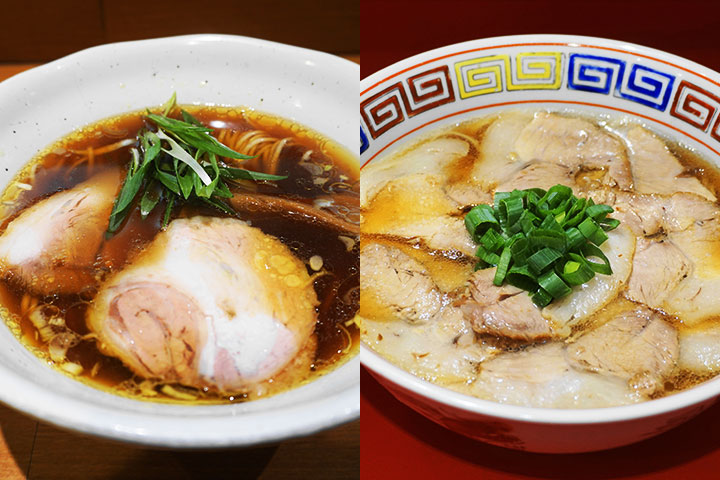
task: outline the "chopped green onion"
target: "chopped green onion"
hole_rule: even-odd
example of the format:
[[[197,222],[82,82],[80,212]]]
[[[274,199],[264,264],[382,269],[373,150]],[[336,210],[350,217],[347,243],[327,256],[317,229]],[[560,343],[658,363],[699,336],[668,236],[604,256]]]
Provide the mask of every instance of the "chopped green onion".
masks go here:
[[[620,223],[620,221],[616,219],[612,219],[606,218],[599,221],[598,222],[601,228],[606,231],[610,231],[618,227]]]
[[[534,291],[538,288],[536,275],[532,273],[527,265],[520,266],[513,266],[508,272],[505,279],[507,283],[521,289],[528,291]]]
[[[528,208],[522,214],[518,221],[520,225],[520,230],[526,235],[537,228],[535,224],[539,220],[537,216],[532,213]]]
[[[472,208],[465,217],[465,224],[468,231],[472,235],[474,239],[480,238],[489,228],[493,228],[499,230],[500,226],[497,219],[495,217],[493,210],[489,205],[482,204]]]
[[[497,251],[505,245],[505,239],[498,233],[494,229],[490,228],[485,233],[480,239],[479,243],[485,247],[489,251]]]
[[[500,286],[504,281],[508,271],[512,255],[510,246],[505,246],[500,256],[493,282],[495,286]]]
[[[548,267],[553,265],[555,261],[561,258],[562,254],[558,251],[551,248],[543,248],[529,257],[527,263],[531,271],[538,275]]]
[[[553,298],[547,291],[540,287],[532,296],[532,301],[537,305],[542,308],[548,305],[552,302]]]
[[[574,286],[581,285],[587,282],[594,277],[595,273],[589,264],[587,260],[580,255],[570,253],[569,256],[571,260],[567,261],[563,267],[563,270],[561,276],[569,285]]]
[[[511,196],[501,201],[499,207],[501,222],[511,226],[516,224],[520,217],[524,209],[523,204],[523,198],[518,196]]]
[[[609,205],[595,205],[592,199],[582,199],[575,197],[568,186],[556,185],[546,191],[538,188],[495,193],[493,205],[477,205],[465,216],[465,225],[478,247],[475,255],[479,260],[475,269],[497,266],[493,280],[495,285],[507,283],[531,292],[533,301],[540,307],[546,306],[553,300],[569,294],[575,286],[581,285],[593,278],[596,273],[611,274],[612,270],[609,261],[599,247],[609,238],[605,232],[618,227],[619,221],[606,216],[614,211]]]
[[[592,218],[588,217],[579,224],[577,228],[586,238],[596,245],[600,245],[605,242],[608,238],[607,234],[602,229]]]
[[[527,238],[523,237],[513,242],[511,249],[512,253],[512,257],[514,261],[517,265],[526,265],[528,258],[532,253],[530,248],[530,244]]]
[[[577,228],[571,227],[566,230],[565,233],[567,241],[567,249],[571,251],[571,250],[575,250],[587,241],[587,240]]]
[[[550,270],[539,277],[538,282],[541,288],[551,295],[555,299],[561,298],[571,293],[571,288],[556,274],[554,270]]]
[[[554,230],[560,232],[564,231],[557,221],[554,215],[547,215],[539,225],[539,229],[550,230]]]
[[[609,260],[598,246],[588,243],[581,248],[583,257],[585,258],[589,265],[595,272],[608,275],[613,273]],[[590,261],[589,257],[599,258],[603,263],[599,263]]]
[[[491,266],[495,266],[499,263],[500,257],[495,253],[489,251],[482,246],[479,246],[476,252],[476,256],[486,263]]]
[[[567,245],[567,240],[566,235],[562,230],[560,231],[543,229],[538,228],[530,233],[527,238],[529,239],[531,247],[535,248],[536,250],[547,247],[552,248],[561,252],[566,251]]]
[[[612,207],[602,204],[597,205],[593,205],[587,208],[586,213],[587,216],[592,218],[597,221],[605,218],[606,216],[614,211]]]

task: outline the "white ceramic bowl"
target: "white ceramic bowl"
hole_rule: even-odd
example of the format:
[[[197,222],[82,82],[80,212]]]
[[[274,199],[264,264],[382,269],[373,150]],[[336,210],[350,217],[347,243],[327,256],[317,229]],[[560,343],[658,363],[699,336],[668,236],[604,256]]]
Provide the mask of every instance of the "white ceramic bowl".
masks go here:
[[[720,74],[682,58],[642,46],[598,38],[557,35],[526,35],[483,39],[444,47],[403,60],[361,81],[361,163],[378,161],[403,143],[438,127],[510,108],[534,108],[636,116],[655,130],[694,148],[720,167]],[[432,420],[462,434],[497,445],[534,452],[580,452],[604,449],[631,443],[659,434],[691,418],[710,406],[720,393],[720,377],[675,395],[634,405],[600,409],[567,410],[518,407],[480,400],[433,385],[397,368],[363,345],[360,352],[363,365],[400,400]]]
[[[40,150],[78,127],[116,114],[163,103],[175,90],[182,103],[249,106],[300,122],[335,140],[353,152],[357,151],[356,100],[359,69],[356,64],[328,54],[249,38],[219,35],[196,35],[98,46],[22,73],[0,84],[0,185],[3,189],[18,170]],[[210,406],[177,406],[131,400],[96,390],[53,370],[20,345],[0,321],[0,401],[44,421],[81,432],[119,440],[164,447],[229,447],[271,442],[313,433],[359,417],[359,361],[357,357],[333,372],[305,386],[269,398],[241,404]]]

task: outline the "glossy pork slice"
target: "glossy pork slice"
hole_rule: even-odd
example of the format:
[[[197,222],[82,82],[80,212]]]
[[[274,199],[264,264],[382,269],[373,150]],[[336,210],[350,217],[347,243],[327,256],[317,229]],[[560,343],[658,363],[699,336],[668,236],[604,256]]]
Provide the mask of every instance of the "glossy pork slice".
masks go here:
[[[523,190],[533,188],[541,188],[547,190],[557,184],[568,186],[576,190],[577,188],[571,169],[562,165],[546,162],[532,162],[496,188],[497,192],[508,192],[516,189]]]
[[[720,217],[711,221],[695,223],[683,231],[670,233],[668,237],[689,260],[692,264],[692,269],[669,294],[663,303],[662,309],[668,313],[680,317],[686,325],[691,326],[701,323],[704,319],[720,316],[720,253]]]
[[[118,357],[139,376],[202,388],[207,387],[222,391],[261,390],[259,385],[280,372],[308,345],[316,320],[315,307],[317,299],[305,265],[286,247],[276,239],[235,219],[195,217],[175,220],[130,264],[104,284],[87,313],[87,324],[97,334],[99,347],[107,354]]]
[[[388,182],[362,211],[361,232],[367,234],[377,234],[397,236],[424,244],[425,247],[436,250],[456,251],[469,256],[474,255],[476,247],[465,228],[464,220],[456,204],[444,192],[443,185],[434,175],[424,174],[412,174]]]
[[[573,288],[573,292],[569,295],[552,303],[543,309],[543,316],[551,321],[554,330],[559,334],[565,336],[569,335],[571,326],[580,324],[615,298],[628,281],[632,268],[632,261],[637,239],[627,227],[621,225],[608,233],[608,240],[602,244],[600,248],[609,260],[613,273],[609,275],[597,274],[589,281],[579,286]]]
[[[360,286],[361,290],[360,303],[360,316],[382,320],[399,320],[414,324],[427,322],[439,313],[442,306],[442,296],[426,268],[420,263],[395,247],[377,243],[362,242],[360,254]]]
[[[676,366],[679,356],[678,335],[676,329],[665,321],[655,312],[644,306],[621,300],[614,303],[599,313],[595,320],[600,326],[583,335],[567,347],[567,357],[571,365],[577,368],[604,375],[616,376],[628,382],[630,387],[645,395],[650,395],[664,389],[664,380],[672,374]]]
[[[637,246],[633,262],[633,270],[630,277],[626,294],[628,298],[647,305],[653,308],[661,308],[669,295],[692,270],[692,264],[679,248],[669,239],[652,240],[641,236],[637,242]]]
[[[501,183],[507,180],[527,165],[528,160],[520,157],[516,151],[516,142],[523,130],[532,120],[532,115],[524,112],[506,112],[500,114],[489,126],[483,136],[480,151],[480,159],[476,163],[472,172],[472,180],[486,191],[492,191]]]
[[[472,182],[461,182],[444,185],[444,193],[457,205],[458,209],[462,209],[482,204],[489,204],[493,202],[493,194],[482,185]]]
[[[716,204],[692,193],[678,193],[671,195],[645,195],[620,192],[615,195],[614,216],[630,227],[637,236],[651,236],[643,249],[666,250],[676,259],[670,262],[665,259],[653,259],[641,251],[639,256],[633,260],[633,269],[628,296],[634,300],[647,302],[651,307],[658,308],[669,314],[679,316],[687,326],[697,325],[706,318],[720,315],[720,298],[717,294],[720,289],[720,210]],[[639,287],[649,290],[663,289],[657,296],[647,296]],[[664,265],[661,277],[658,271],[658,264]],[[669,242],[665,247],[656,244],[661,242]]]
[[[646,398],[628,387],[626,381],[614,376],[606,376],[575,369],[567,362],[565,349],[561,343],[554,342],[537,346],[532,346],[520,351],[503,353],[483,363],[477,379],[468,389],[467,393],[483,398],[503,403],[533,407],[562,408],[589,408],[615,406],[635,403]]]
[[[697,375],[706,375],[720,372],[720,324],[715,320],[701,324],[694,328],[689,329],[685,328],[680,330],[679,337],[680,354],[678,365],[681,369],[687,370]]]
[[[695,193],[711,201],[716,201],[715,197],[697,178],[685,175],[685,169],[660,138],[642,127],[634,127],[627,133],[627,139],[631,146],[630,160],[632,168],[635,190],[639,193],[650,193],[671,194],[677,192],[688,192]]]
[[[107,228],[115,196],[121,180],[117,173],[102,173],[70,189],[53,194],[28,208],[10,222],[0,238],[0,271],[11,280],[21,284],[34,293],[44,295],[77,293],[95,287],[96,283],[94,264]]]
[[[604,203],[612,206],[615,210],[611,216],[630,228],[636,236],[651,236],[661,233],[679,232],[686,230],[695,224],[704,224],[720,218],[720,209],[717,205],[696,194],[690,193],[675,193],[671,195],[651,194],[639,194],[625,191],[609,190],[599,190],[589,195],[598,203]]]
[[[451,306],[446,306],[430,322],[412,324],[400,321],[386,321],[367,318],[363,317],[361,330],[363,342],[396,365],[426,380],[439,383],[445,386],[457,384],[463,385],[475,379],[480,364],[498,351],[493,345],[476,338],[475,334],[459,310]]]
[[[516,150],[521,159],[527,162],[535,160],[556,163],[572,169],[575,174],[585,170],[595,170],[604,172],[601,183],[608,186],[629,189],[634,185],[630,165],[624,145],[621,141],[602,129],[583,119],[566,117],[552,113],[540,112],[523,130],[516,142]]]
[[[441,137],[424,142],[409,150],[380,161],[372,162],[363,169],[361,180],[361,207],[365,207],[387,183],[403,176],[417,174],[429,174],[433,175],[440,174],[445,166],[454,160],[468,154],[470,147],[468,141],[455,137]]]
[[[496,286],[492,283],[495,273],[495,268],[479,270],[469,278],[469,288],[470,296],[460,307],[467,321],[477,333],[527,342],[541,341],[552,337],[553,333],[548,322],[542,315],[539,308],[532,301],[527,292],[510,285]]]

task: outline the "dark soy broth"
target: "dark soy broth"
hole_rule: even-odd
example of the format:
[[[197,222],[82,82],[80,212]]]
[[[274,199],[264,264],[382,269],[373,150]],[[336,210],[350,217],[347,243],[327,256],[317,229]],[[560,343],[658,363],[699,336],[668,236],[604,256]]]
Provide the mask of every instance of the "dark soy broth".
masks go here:
[[[333,201],[332,212],[353,223],[359,222],[359,169],[351,154],[338,145],[295,123],[248,109],[220,107],[184,107],[203,123],[215,129],[213,133],[221,142],[243,153],[243,145],[251,145],[258,157],[245,164],[234,164],[228,159],[229,165],[288,176],[286,180],[274,182],[241,182],[233,188],[292,199],[310,205]],[[359,253],[357,237],[340,234],[324,226],[301,220],[297,216],[256,212],[240,212],[238,218],[283,241],[308,267],[319,302],[316,329],[317,348],[314,361],[303,383],[326,373],[357,353],[359,328],[354,322],[359,300]],[[141,111],[108,119],[84,128],[56,142],[30,162],[5,191],[2,198],[4,211],[0,232],[24,209],[57,192],[68,189],[106,170],[116,170],[124,179],[130,157],[131,144],[105,154],[93,153],[105,146],[127,139],[134,139],[141,129],[147,127]],[[85,323],[85,313],[96,292],[94,287],[79,294],[34,297],[11,281],[1,281],[0,286],[0,302],[2,313],[11,329],[30,350],[52,365],[47,346],[30,320],[28,312],[35,308],[45,308],[65,319],[65,325],[83,339],[67,351],[67,361],[83,366],[76,378],[92,385],[124,395],[157,401],[183,401],[163,394],[160,383],[144,390],[140,386],[145,379],[138,378],[119,360],[100,353]],[[136,207],[117,234],[104,241],[97,255],[95,266],[101,280],[119,270],[148,245],[160,230],[164,209],[162,204],[143,221]],[[175,385],[175,389],[196,397],[195,403],[223,403],[246,400],[245,392],[217,393],[209,389],[192,389]],[[187,205],[173,210],[173,218],[198,215],[228,216],[207,206]],[[262,160],[270,155],[271,140],[286,139],[271,172]],[[311,257],[322,257],[322,268],[317,272],[309,266]],[[268,391],[273,394],[292,385]],[[250,139],[242,144],[243,134]]]

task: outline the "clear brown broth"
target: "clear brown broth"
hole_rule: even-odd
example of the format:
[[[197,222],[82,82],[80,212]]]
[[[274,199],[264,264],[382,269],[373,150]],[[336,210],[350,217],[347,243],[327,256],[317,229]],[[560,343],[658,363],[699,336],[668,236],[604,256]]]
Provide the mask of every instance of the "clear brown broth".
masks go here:
[[[663,137],[663,141],[670,151],[680,162],[685,169],[684,175],[695,177],[718,198],[720,198],[720,169],[687,145],[669,138]],[[385,242],[403,250],[407,254],[419,261],[432,272],[444,270],[443,263],[451,262],[455,264],[456,270],[461,271],[467,268],[468,258],[461,254],[456,257],[446,255],[440,256],[425,246],[414,241],[392,236],[363,234],[362,238],[378,242]],[[407,143],[405,147],[391,154],[391,156],[400,156],[424,142],[440,136],[456,136],[475,139],[480,145],[488,128],[497,117],[492,115],[458,123],[449,127],[439,129],[418,141]],[[695,386],[716,376],[712,374],[701,375],[687,370],[678,369],[666,380],[663,391],[656,393],[652,398],[666,396]],[[475,162],[482,161],[481,154],[472,144],[467,155],[458,158],[444,168],[448,183],[463,182],[470,176]],[[531,346],[484,336],[483,341],[490,342],[509,352],[522,350]],[[662,318],[679,329],[686,328],[680,318],[657,311]],[[583,118],[598,126],[598,118],[569,111],[568,116]],[[573,330],[573,336],[582,331],[590,329],[591,322],[576,326]],[[468,208],[464,211],[459,211],[458,215],[467,213]],[[612,124],[608,128],[616,135]],[[620,125],[624,125],[625,119],[621,119]],[[652,126],[646,127],[652,131]]]
[[[327,373],[357,352],[359,332],[354,320],[359,300],[359,258],[357,242],[349,251],[336,232],[320,225],[304,222],[291,215],[260,213],[240,213],[239,217],[268,234],[275,236],[292,250],[297,257],[306,262],[314,255],[322,256],[324,274],[315,277],[314,286],[319,302],[316,330],[317,347],[314,360],[302,383]],[[219,107],[184,107],[205,124],[214,127],[216,135],[221,129],[240,132],[255,128],[277,138],[291,138],[293,143],[282,150],[277,173],[289,178],[270,184],[256,183],[257,192],[282,196],[312,204],[313,198],[342,195],[346,202],[350,198],[351,210],[359,208],[359,169],[351,154],[340,146],[299,125],[280,118],[246,109]],[[97,157],[91,166],[87,161],[74,166],[83,156],[72,151],[96,149],[125,138],[134,138],[141,129],[147,127],[141,111],[108,119],[84,128],[56,142],[30,162],[3,194],[3,201],[12,202],[12,211],[0,222],[0,232],[25,208],[52,194],[72,187],[103,171],[114,170],[125,176],[131,146]],[[94,386],[124,395],[135,396],[142,381],[119,360],[101,353],[91,337],[68,350],[66,359],[83,367],[79,379]],[[120,269],[148,244],[160,230],[164,205],[159,205],[145,220],[141,219],[138,209],[134,209],[120,231],[104,243],[98,255],[96,267],[106,276]],[[37,331],[21,308],[23,297],[31,296],[21,286],[3,280],[0,284],[0,304],[10,327],[27,347],[51,364],[46,345],[40,339]],[[70,329],[81,336],[90,333],[85,322],[85,312],[94,294],[93,290],[75,295],[57,295],[33,300],[56,307]],[[196,397],[200,403],[225,403],[247,400],[246,392],[215,392],[208,388],[196,390],[175,386]],[[300,162],[301,155],[309,149],[313,150],[312,161],[322,165],[333,165],[325,175],[330,179],[319,186],[312,175]],[[228,216],[206,206],[190,205],[174,211],[173,218],[199,215]],[[159,401],[179,401],[163,394],[159,383],[154,390],[158,396],[141,398]],[[14,181],[32,185],[32,190],[24,191],[18,196],[12,190]]]

